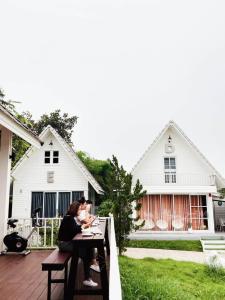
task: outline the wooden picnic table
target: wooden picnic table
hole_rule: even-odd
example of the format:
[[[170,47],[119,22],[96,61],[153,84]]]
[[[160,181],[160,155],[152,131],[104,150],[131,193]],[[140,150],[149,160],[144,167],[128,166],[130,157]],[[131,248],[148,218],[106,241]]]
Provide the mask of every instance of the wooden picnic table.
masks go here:
[[[104,245],[104,240],[105,240],[107,251],[108,256],[109,254],[109,245],[108,236],[107,219],[99,219],[99,228],[102,234],[95,234],[89,237],[82,236],[82,233],[77,234],[73,239],[74,247],[74,252],[71,261],[67,290],[66,296],[65,296],[64,300],[70,300],[74,299],[74,295],[102,295],[104,300],[109,300],[109,285],[107,272],[106,265]],[[78,252],[80,247],[97,248],[98,257],[99,261],[100,272],[101,284],[101,288],[95,288],[75,290],[75,286],[77,273],[78,259],[79,259]]]

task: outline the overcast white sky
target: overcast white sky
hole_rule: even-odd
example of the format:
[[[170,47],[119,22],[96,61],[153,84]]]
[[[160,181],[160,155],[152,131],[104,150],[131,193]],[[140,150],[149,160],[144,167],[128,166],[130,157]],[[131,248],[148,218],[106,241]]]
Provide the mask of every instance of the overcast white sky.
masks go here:
[[[84,150],[96,158],[105,159],[115,153],[123,165],[130,170],[165,124],[172,118],[177,123],[221,173],[225,176],[225,38],[225,1],[207,0],[182,1],[104,0],[77,1],[73,0],[41,0],[37,1],[25,0],[1,1],[0,34],[1,38],[0,51],[0,87],[4,89],[7,98],[22,101],[19,110],[30,110],[35,118],[59,108],[64,112],[79,116],[78,124],[75,128],[73,138],[76,149]]]

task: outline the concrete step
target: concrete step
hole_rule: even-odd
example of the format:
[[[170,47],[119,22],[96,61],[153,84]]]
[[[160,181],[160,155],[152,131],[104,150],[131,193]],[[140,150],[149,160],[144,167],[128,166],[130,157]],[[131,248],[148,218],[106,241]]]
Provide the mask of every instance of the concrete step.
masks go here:
[[[208,239],[207,241],[203,241],[201,242],[205,245],[217,245],[222,244],[220,245],[225,245],[225,241],[223,240],[211,240],[209,241]]]
[[[223,245],[207,245],[203,246],[203,249],[206,250],[225,250],[225,244]]]
[[[212,251],[216,251],[218,253],[225,253],[225,250],[221,249],[207,249],[203,250],[204,253],[208,253]]]
[[[208,251],[214,251],[212,250],[223,252],[225,251],[225,240],[220,238],[218,239],[211,239],[205,240],[201,239],[202,249],[203,247],[203,252]]]
[[[223,240],[225,243],[225,239],[224,236],[203,236],[205,237],[201,237],[201,241],[218,240]]]

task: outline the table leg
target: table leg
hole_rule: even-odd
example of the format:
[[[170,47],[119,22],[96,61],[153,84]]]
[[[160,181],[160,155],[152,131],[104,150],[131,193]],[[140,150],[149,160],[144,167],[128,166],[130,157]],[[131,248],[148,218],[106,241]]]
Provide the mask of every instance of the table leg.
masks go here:
[[[109,298],[109,287],[107,271],[106,267],[105,254],[104,250],[104,246],[103,244],[100,246],[98,246],[98,254],[99,260],[100,272],[101,282],[103,293],[103,300],[108,300]]]
[[[78,261],[78,256],[76,252],[72,257],[71,262],[69,276],[68,283],[66,291],[64,298],[64,300],[72,300],[74,296],[75,286],[76,277]]]

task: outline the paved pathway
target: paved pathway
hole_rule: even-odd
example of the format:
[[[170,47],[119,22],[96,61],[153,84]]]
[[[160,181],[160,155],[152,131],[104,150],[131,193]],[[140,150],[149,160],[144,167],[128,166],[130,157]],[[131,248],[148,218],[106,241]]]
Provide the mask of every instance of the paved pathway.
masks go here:
[[[153,231],[149,232],[143,231],[137,231],[135,232],[130,234],[129,238],[132,240],[200,240],[203,236],[204,238],[208,237],[212,237],[225,238],[225,233],[223,232],[215,233],[211,234],[207,233],[191,233],[171,232],[157,232],[157,233]]]
[[[147,257],[149,257],[157,259],[171,259],[179,261],[187,261],[191,262],[200,263],[202,264],[205,263],[205,257],[206,257],[205,253],[201,252],[189,251],[167,250],[161,249],[156,249],[136,248],[127,248],[127,250],[125,253],[126,256],[134,258],[141,259]]]

